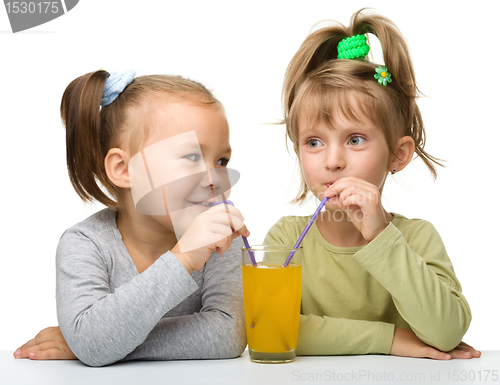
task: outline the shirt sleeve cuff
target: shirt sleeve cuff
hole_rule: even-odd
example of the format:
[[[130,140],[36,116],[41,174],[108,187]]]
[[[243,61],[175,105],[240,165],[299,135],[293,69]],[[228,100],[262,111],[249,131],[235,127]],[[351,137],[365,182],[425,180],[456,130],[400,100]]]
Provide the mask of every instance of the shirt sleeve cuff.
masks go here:
[[[402,235],[399,229],[390,222],[387,226],[377,237],[370,242],[353,256],[361,265],[365,265],[367,263],[376,259],[381,255],[385,254]]]
[[[387,323],[381,322],[380,325],[379,337],[380,345],[378,349],[381,354],[389,354],[393,343],[395,329],[395,325]]]
[[[165,280],[166,283],[171,285],[173,283],[172,277],[175,277],[175,281],[177,282],[178,294],[181,298],[188,296],[198,289],[198,286],[195,281],[182,264],[177,258],[171,251],[168,251],[164,254],[163,254],[155,264],[159,263],[157,267],[161,269],[166,272],[167,276]]]

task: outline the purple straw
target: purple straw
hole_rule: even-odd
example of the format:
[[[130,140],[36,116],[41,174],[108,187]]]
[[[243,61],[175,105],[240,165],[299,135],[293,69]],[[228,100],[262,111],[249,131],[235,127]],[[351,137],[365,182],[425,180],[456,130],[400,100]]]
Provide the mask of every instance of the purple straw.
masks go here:
[[[257,267],[257,263],[255,259],[255,257],[252,251],[251,250],[250,246],[246,237],[242,236],[245,247],[248,251],[251,261],[254,267]],[[213,204],[213,206],[217,205],[222,204],[226,205],[227,204],[234,206],[233,202],[229,200],[224,200],[226,201],[217,202]]]
[[[242,236],[243,240],[243,241],[251,259],[251,261],[254,267],[257,267],[257,265],[254,254],[253,253],[251,250],[250,246],[246,237]]]
[[[306,234],[316,219],[319,214],[319,213],[326,203],[328,201],[329,197],[325,196],[321,202],[313,215],[304,229],[294,246],[294,249],[298,248],[300,245]],[[289,255],[284,264],[283,267],[287,267],[294,255],[296,250],[293,250]]]

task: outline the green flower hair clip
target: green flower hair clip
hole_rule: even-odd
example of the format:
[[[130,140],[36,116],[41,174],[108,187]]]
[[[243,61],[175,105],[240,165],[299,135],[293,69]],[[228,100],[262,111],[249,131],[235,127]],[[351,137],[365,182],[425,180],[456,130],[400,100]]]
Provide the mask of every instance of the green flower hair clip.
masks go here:
[[[374,74],[375,79],[377,79],[379,84],[384,85],[382,86],[387,86],[387,84],[392,82],[391,75],[388,71],[386,67],[380,65],[375,69],[376,73],[377,74]]]
[[[363,58],[363,59],[367,56],[370,49],[369,45],[366,42],[367,40],[365,35],[356,35],[344,39],[340,41],[337,47],[338,52],[337,59],[352,59]]]

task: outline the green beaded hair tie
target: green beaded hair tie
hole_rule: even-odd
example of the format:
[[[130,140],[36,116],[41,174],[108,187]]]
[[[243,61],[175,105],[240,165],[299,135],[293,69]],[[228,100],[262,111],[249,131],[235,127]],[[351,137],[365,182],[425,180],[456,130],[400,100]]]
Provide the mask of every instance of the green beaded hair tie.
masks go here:
[[[370,48],[366,41],[367,40],[365,35],[354,35],[354,36],[346,38],[339,42],[337,47],[338,53],[338,59],[351,59],[364,58],[369,54]]]

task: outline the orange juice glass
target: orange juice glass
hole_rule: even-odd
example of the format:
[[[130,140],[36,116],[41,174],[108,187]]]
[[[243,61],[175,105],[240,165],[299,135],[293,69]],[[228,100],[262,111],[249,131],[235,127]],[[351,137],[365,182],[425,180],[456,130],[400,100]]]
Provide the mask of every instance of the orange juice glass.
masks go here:
[[[302,256],[302,247],[295,249],[289,245],[262,245],[249,248],[242,248],[242,263],[243,289],[246,329],[250,359],[254,362],[265,363],[284,363],[294,361],[296,356],[295,352],[298,338],[301,298],[302,268],[301,264]],[[287,267],[282,267],[291,251],[295,251],[293,258]],[[257,262],[257,267],[253,267],[249,254],[249,250],[253,253]]]

